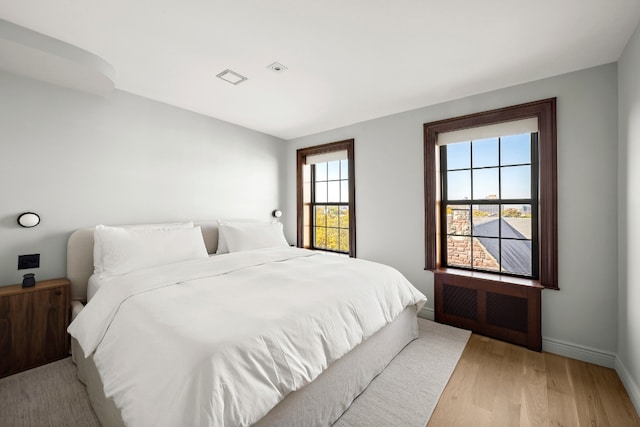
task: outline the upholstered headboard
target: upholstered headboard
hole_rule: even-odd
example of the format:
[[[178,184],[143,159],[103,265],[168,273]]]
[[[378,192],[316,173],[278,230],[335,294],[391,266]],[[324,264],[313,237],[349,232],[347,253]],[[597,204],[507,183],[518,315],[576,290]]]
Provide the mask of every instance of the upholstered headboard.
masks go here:
[[[94,267],[93,257],[94,243],[94,233],[95,227],[89,227],[76,230],[71,235],[68,240],[67,249],[67,277],[71,283],[71,298],[72,300],[85,302],[87,297],[87,285],[89,278],[93,273]],[[218,241],[218,225],[217,221],[208,221],[204,222],[194,222],[194,226],[200,226],[208,253],[212,254],[216,252]]]

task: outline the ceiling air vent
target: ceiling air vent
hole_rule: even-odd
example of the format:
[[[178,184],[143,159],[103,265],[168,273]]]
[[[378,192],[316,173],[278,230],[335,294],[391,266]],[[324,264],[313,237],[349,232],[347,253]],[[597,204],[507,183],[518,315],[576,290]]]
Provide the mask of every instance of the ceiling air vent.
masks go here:
[[[247,80],[247,78],[229,69],[226,69],[220,73],[215,76],[225,81],[234,85],[237,85]]]
[[[282,64],[278,62],[275,62],[266,67],[276,73],[281,73],[287,70],[287,67]]]

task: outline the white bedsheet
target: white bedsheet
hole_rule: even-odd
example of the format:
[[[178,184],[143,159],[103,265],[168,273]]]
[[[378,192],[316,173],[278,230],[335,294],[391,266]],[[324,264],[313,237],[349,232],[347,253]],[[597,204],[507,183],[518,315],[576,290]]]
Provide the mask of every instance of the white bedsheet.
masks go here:
[[[285,396],[312,381],[329,365],[394,319],[406,306],[417,305],[419,309],[427,300],[396,269],[376,263],[326,255],[294,248],[255,250],[184,262],[133,273],[107,280],[69,327],[69,333],[77,339],[86,355],[92,355],[104,384],[106,397],[113,397],[127,426],[249,426],[261,418]]]

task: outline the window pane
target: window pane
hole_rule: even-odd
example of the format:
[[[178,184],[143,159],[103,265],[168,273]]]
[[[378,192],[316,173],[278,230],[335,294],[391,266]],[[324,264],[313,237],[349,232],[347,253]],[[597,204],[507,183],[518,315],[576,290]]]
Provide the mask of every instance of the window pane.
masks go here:
[[[463,142],[459,143],[450,144],[446,145],[447,163],[447,170],[470,168],[470,164],[471,142]]]
[[[317,226],[326,226],[326,209],[323,207],[315,207],[315,217],[314,224]]]
[[[501,139],[501,165],[507,165],[531,163],[531,148],[530,144],[531,140],[531,135],[527,133],[523,134],[503,137]]]
[[[515,166],[511,167],[505,167],[501,168],[501,178],[502,190],[501,195],[502,199],[527,199],[531,198],[531,166]]]
[[[498,166],[499,162],[498,149],[498,138],[490,138],[481,140],[473,141],[472,146],[473,168],[493,166]]]
[[[343,179],[347,179],[349,178],[348,171],[348,160],[341,160],[340,163],[340,167],[341,169],[340,174],[340,178]]]
[[[325,203],[328,201],[327,198],[327,182],[316,182],[315,187],[315,202],[318,203]]]
[[[531,260],[532,251],[531,250],[531,241],[527,240],[506,240],[502,239],[502,271],[515,274],[530,276],[532,275]]]
[[[349,230],[347,229],[340,229],[339,231],[340,243],[340,251],[344,252],[348,252],[349,250]]]
[[[473,233],[474,236],[494,237],[499,237],[499,205],[474,205],[472,211]]]
[[[501,223],[502,229],[502,238],[531,239],[532,228],[531,223],[531,205],[503,205],[502,210],[502,219]]]
[[[326,181],[327,179],[327,163],[321,163],[315,165],[315,180],[318,181]]]
[[[339,180],[340,178],[340,161],[333,161],[328,163],[328,180]]]
[[[318,248],[326,248],[326,240],[327,242],[326,235],[326,228],[319,227],[315,227],[314,231],[315,237],[315,241],[314,246]]]
[[[447,234],[454,235],[471,235],[471,225],[470,206],[458,206],[452,205],[447,207]]]
[[[327,202],[340,202],[340,181],[329,181],[328,184],[328,197]]]
[[[327,231],[327,243],[326,248],[331,250],[338,251],[340,247],[338,239],[339,239],[339,229],[335,228],[328,228]]]
[[[499,258],[499,239],[496,238],[481,237],[473,239],[474,246],[473,247],[473,267],[476,268],[486,270],[500,271]]]
[[[474,199],[497,199],[499,192],[499,168],[491,168],[489,169],[485,169],[473,170],[473,195]]]
[[[447,236],[447,258],[446,263],[450,266],[471,267],[471,237]]]
[[[471,191],[470,170],[466,170],[462,171],[447,172],[447,196],[449,200],[469,200],[471,196]]]
[[[340,182],[340,202],[343,203],[348,203],[349,201],[349,188],[348,181],[344,180],[343,180],[341,181]]]
[[[339,225],[339,217],[338,206],[328,206],[327,209],[327,226],[334,227],[338,227]]]
[[[339,210],[339,226],[343,228],[349,228],[349,208],[345,206],[341,206]]]

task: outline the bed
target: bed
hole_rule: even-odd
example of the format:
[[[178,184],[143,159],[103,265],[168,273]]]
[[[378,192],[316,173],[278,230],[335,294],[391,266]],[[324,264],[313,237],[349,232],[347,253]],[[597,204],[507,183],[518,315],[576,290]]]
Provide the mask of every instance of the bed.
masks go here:
[[[126,271],[96,282],[94,254],[96,227],[78,229],[68,240],[67,271],[72,293],[72,354],[94,410],[103,426],[186,425],[239,426],[328,426],[335,422],[378,373],[418,334],[416,315],[427,299],[393,268],[379,264],[288,247],[285,242],[277,247],[254,247],[246,240],[246,227],[239,227],[238,235],[226,242],[219,239],[220,222],[214,221],[191,224],[192,230],[174,233],[201,236],[206,256]],[[119,254],[117,268],[135,260],[131,253]],[[225,237],[232,236],[233,224],[224,224]],[[219,253],[225,242],[232,253]],[[383,276],[392,284],[377,284]]]

